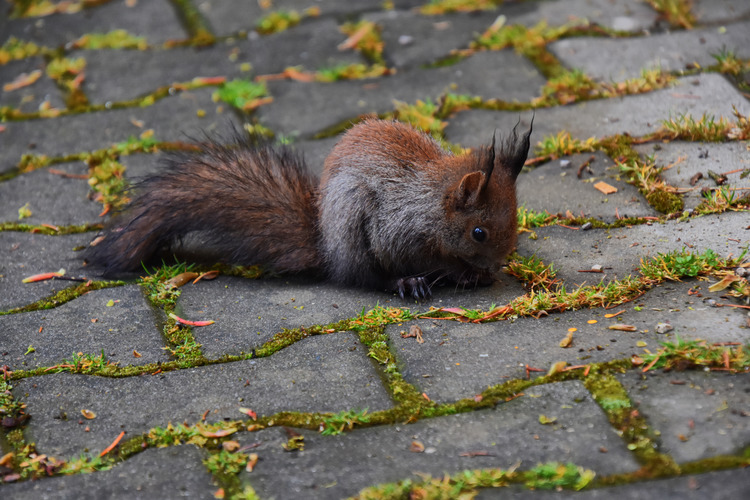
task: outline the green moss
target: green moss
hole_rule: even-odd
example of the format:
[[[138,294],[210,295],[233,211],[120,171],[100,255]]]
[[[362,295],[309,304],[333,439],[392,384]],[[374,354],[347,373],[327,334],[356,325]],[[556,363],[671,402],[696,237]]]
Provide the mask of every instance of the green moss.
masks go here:
[[[658,212],[668,214],[682,211],[684,207],[683,199],[676,193],[658,190],[646,194],[646,199],[651,206]]]
[[[261,105],[270,102],[269,94],[265,82],[256,82],[240,79],[237,79],[224,83],[213,95],[214,102],[220,100],[227,103],[236,108],[246,112],[252,111]]]
[[[195,46],[205,46],[215,44],[216,38],[210,28],[209,24],[201,14],[193,1],[189,0],[171,0],[171,1],[190,36],[188,43]]]
[[[60,291],[47,298],[41,299],[31,304],[6,311],[0,311],[0,315],[12,314],[42,310],[50,309],[68,302],[90,291],[121,286],[126,284],[122,281],[100,281],[98,282],[86,282]]]
[[[32,42],[24,41],[11,36],[0,48],[0,66],[14,60],[18,60],[42,54],[49,53],[51,50],[45,47],[41,47]]]
[[[261,34],[266,35],[284,31],[298,24],[302,20],[302,16],[297,10],[278,10],[280,11],[270,12],[257,21],[256,26],[256,31]]]
[[[129,33],[125,30],[120,29],[111,31],[107,33],[91,33],[82,36],[71,45],[75,48],[94,50],[109,49],[130,49],[145,50],[149,48],[148,44],[145,37],[135,36]]]
[[[627,392],[613,374],[599,374],[594,376],[590,375],[583,380],[585,386],[602,409],[613,427],[617,430],[629,449],[644,466],[638,474],[642,477],[656,477],[679,473],[681,468],[670,457],[657,451],[654,434],[643,416],[634,408]]]

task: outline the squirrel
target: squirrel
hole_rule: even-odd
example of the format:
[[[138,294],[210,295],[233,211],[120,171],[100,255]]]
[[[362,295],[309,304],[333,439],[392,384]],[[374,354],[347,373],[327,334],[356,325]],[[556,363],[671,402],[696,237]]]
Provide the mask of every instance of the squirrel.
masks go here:
[[[444,149],[431,136],[401,122],[367,118],[348,130],[327,156],[319,185],[300,157],[289,148],[257,144],[235,133],[235,140],[227,145],[211,139],[193,151],[170,153],[161,172],[147,177],[136,186],[137,196],[86,250],[85,262],[104,269],[105,276],[135,269],[191,232],[199,232],[214,254],[229,264],[259,264],[277,273],[315,272],[341,285],[392,290],[419,299],[428,298],[435,283],[453,283],[464,286],[491,283],[516,243],[517,226],[515,182],[527,158],[531,128],[519,138],[515,128],[496,151],[494,134],[491,145],[458,156]]]

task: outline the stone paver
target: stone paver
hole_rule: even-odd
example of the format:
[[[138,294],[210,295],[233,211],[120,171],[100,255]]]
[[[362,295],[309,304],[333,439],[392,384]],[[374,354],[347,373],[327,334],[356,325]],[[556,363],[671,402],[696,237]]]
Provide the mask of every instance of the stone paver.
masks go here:
[[[581,38],[562,40],[551,45],[550,49],[566,66],[583,70],[587,74],[603,81],[622,81],[640,76],[643,70],[660,69],[666,71],[685,71],[700,66],[706,67],[717,63],[714,56],[726,51],[730,51],[740,58],[747,58],[750,54],[750,21],[720,28],[713,27],[692,31],[673,32],[642,38],[634,38],[628,41],[611,39],[589,38]],[[617,52],[618,57],[612,57],[613,52]]]
[[[2,362],[14,369],[26,369],[55,365],[74,358],[77,353],[98,357],[103,353],[108,361],[122,365],[154,363],[167,360],[161,332],[157,325],[157,317],[150,309],[138,286],[129,286],[92,291],[73,301],[52,309],[5,316],[0,316],[0,338],[3,348]]]
[[[662,177],[670,185],[686,191],[683,196],[686,209],[693,209],[703,201],[702,189],[718,189],[718,184],[709,176],[709,170],[721,175],[726,174],[727,181],[723,186],[734,191],[736,196],[740,196],[750,188],[750,177],[742,178],[742,173],[750,167],[750,156],[745,145],[736,143],[717,144],[709,149],[699,143],[672,142],[661,144],[636,146],[636,150],[645,157],[652,157],[657,164],[665,168],[662,173]],[[700,174],[693,184],[690,180]]]
[[[88,168],[84,163],[70,163],[44,169],[40,169],[0,184],[0,196],[3,200],[3,205],[0,209],[0,221],[18,221],[29,224],[50,224],[59,226],[76,225],[101,222],[98,214],[102,212],[102,205],[89,199]],[[30,216],[20,219],[18,210],[24,206],[31,212]]]
[[[647,2],[627,0],[535,0],[507,2],[485,11],[424,14],[428,0],[273,0],[111,0],[99,2],[13,2],[0,9],[0,498],[251,498],[340,499],[385,483],[412,481],[411,497],[426,477],[465,476],[464,486],[494,468],[528,471],[543,463],[570,463],[594,472],[596,479],[580,492],[532,490],[523,485],[479,489],[477,498],[744,498],[750,496],[747,467],[750,442],[749,374],[726,371],[750,347],[750,303],[740,287],[710,290],[735,269],[650,286],[642,281],[628,301],[611,291],[629,277],[638,278],[640,262],[673,251],[740,257],[750,244],[750,216],[742,200],[724,213],[706,214],[705,193],[741,200],[750,194],[750,149],[740,126],[723,135],[721,142],[645,140],[668,120],[685,116],[733,122],[750,114],[750,8],[746,0],[696,0],[689,3],[696,27],[683,30]],[[405,104],[400,117],[439,130],[450,144],[472,148],[534,123],[529,157],[539,157],[539,143],[548,138],[634,138],[631,149],[574,154],[527,166],[517,181],[518,204],[531,212],[561,216],[560,224],[520,231],[514,259],[535,257],[557,271],[551,297],[506,273],[488,287],[436,286],[429,301],[403,300],[388,291],[341,288],[313,276],[220,277],[187,284],[153,303],[139,283],[146,270],[121,276],[123,283],[102,283],[98,271],[84,265],[81,250],[98,235],[95,224],[108,221],[96,193],[118,178],[89,182],[90,165],[75,158],[144,136],[176,144],[209,136],[226,143],[246,128],[271,134],[270,142],[289,144],[318,176],[342,129],[366,114],[389,115]],[[574,68],[605,84],[636,77],[656,66],[676,77],[671,86],[632,95],[532,108],[565,81],[549,79]],[[659,213],[619,167],[623,157],[637,156],[684,198],[683,213]],[[638,364],[670,343],[694,341],[719,351],[711,369],[696,369],[684,360],[670,371]],[[288,68],[311,72],[349,65],[373,65],[374,58],[352,48],[357,42],[379,51],[389,74],[364,80],[306,81]],[[215,97],[221,78],[251,81],[265,74],[269,98],[256,109],[240,109]],[[161,170],[166,153],[163,149],[118,157],[128,184]],[[80,48],[75,43],[86,34],[123,34],[143,37],[144,49]],[[595,299],[595,285],[609,285],[609,306],[560,311],[545,303],[576,292]],[[269,36],[255,31],[260,19],[291,9],[303,14],[301,23]],[[487,312],[534,299],[540,306],[534,316],[520,314],[495,322],[478,322]],[[491,26],[517,43],[502,50],[472,51],[472,43]],[[67,476],[55,472],[51,459],[100,461],[104,470]],[[235,433],[190,443],[173,428],[199,433],[202,423]],[[721,74],[713,56],[725,50],[739,58],[739,74]],[[86,60],[84,71],[52,80],[61,58]],[[186,234],[182,250],[217,261],[198,235]],[[191,321],[214,320],[213,324],[178,331],[166,316],[170,312]],[[345,22],[373,22],[379,41],[363,30],[350,37],[342,29]],[[25,277],[62,269],[71,279],[22,283]],[[567,225],[570,216],[594,219],[591,230]],[[572,367],[563,374],[545,376],[560,361]],[[32,17],[13,18],[12,11],[33,6]],[[601,180],[618,190],[605,195],[593,186]],[[65,234],[53,236],[29,229],[40,225]],[[259,458],[252,472],[244,466],[251,453]],[[99,456],[123,432],[123,443]],[[283,446],[303,442],[304,450],[289,451]],[[473,105],[448,107],[466,96]],[[710,172],[728,177],[720,187]],[[179,85],[192,82],[203,85],[187,91]],[[148,434],[165,436],[159,448]]]
[[[567,131],[572,137],[582,140],[592,137],[600,138],[616,134],[627,133],[633,136],[641,136],[660,130],[662,121],[688,114],[697,120],[704,114],[717,118],[723,116],[728,118],[732,116],[732,105],[736,106],[744,114],[750,113],[750,105],[721,74],[704,74],[693,77],[678,78],[675,86],[645,94],[602,100],[596,100],[567,106],[536,110],[531,143],[535,144],[547,136],[555,136],[561,131]],[[491,130],[496,128],[500,131],[510,130],[520,120],[520,128],[528,127],[532,115],[531,111],[521,112],[499,112],[483,110],[472,110],[459,113],[449,124],[446,130],[447,139],[467,147],[474,147],[485,141],[473,130]]]
[[[663,450],[673,456],[678,463],[689,462],[718,455],[726,455],[741,452],[750,437],[750,430],[743,424],[750,407],[750,376],[723,377],[697,372],[673,372],[666,376],[643,376],[637,373],[631,373],[619,377],[633,398],[639,409],[648,419],[653,428],[659,431]]]
[[[46,481],[6,485],[7,493],[13,499],[36,499],[45,500],[93,498],[104,496],[114,499],[130,499],[200,497],[210,497],[216,490],[209,474],[201,462],[205,454],[197,447],[190,445],[161,449],[150,449],[138,454],[126,462],[116,465],[112,470],[94,474],[81,474],[73,476],[63,476]]]

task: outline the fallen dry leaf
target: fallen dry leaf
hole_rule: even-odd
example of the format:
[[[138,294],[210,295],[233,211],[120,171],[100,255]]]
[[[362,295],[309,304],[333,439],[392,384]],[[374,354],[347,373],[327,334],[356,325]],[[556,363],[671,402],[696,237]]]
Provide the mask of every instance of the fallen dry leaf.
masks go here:
[[[246,471],[251,473],[257,464],[259,459],[259,455],[256,453],[250,453],[248,461],[246,465]]]
[[[166,281],[165,284],[173,288],[178,288],[182,286],[195,278],[199,277],[199,274],[194,272],[185,272],[181,273]]]
[[[421,442],[414,440],[416,441],[412,441],[410,446],[409,451],[416,453],[420,453],[424,452],[425,448],[423,444]]]
[[[12,81],[3,85],[3,91],[8,92],[16,90],[24,87],[29,86],[36,82],[42,75],[42,70],[35,70],[29,73],[22,73]]]
[[[709,289],[710,292],[714,292],[721,291],[729,287],[733,283],[742,279],[738,276],[734,274],[726,276],[720,281],[710,286]]]
[[[229,440],[227,441],[222,442],[222,447],[225,451],[229,452],[233,452],[239,449],[240,445],[238,441]]]
[[[635,326],[631,325],[621,324],[615,324],[608,327],[611,330],[634,332],[637,330]]]
[[[81,413],[84,417],[85,418],[90,420],[96,418],[96,413],[92,411],[86,409],[82,409],[81,412]]]
[[[568,332],[568,333],[565,338],[564,338],[560,341],[559,346],[562,348],[567,348],[571,346],[573,342],[573,332]]]
[[[201,274],[193,281],[193,285],[194,284],[201,280],[212,280],[219,276],[219,271],[217,270],[213,270]]]
[[[202,427],[198,429],[200,434],[205,437],[210,438],[218,438],[225,437],[232,434],[236,432],[236,429],[224,429],[212,430],[206,429]]]

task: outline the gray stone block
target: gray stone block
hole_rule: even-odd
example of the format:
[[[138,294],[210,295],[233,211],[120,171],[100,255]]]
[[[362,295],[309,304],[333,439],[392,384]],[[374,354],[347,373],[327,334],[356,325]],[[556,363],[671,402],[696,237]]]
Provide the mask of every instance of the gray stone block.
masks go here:
[[[198,423],[207,410],[207,422],[247,419],[237,408],[248,406],[262,416],[281,411],[337,412],[350,408],[368,408],[372,411],[389,408],[392,404],[365,350],[354,335],[340,333],[305,339],[267,358],[186,369],[166,373],[122,378],[107,378],[63,373],[14,382],[13,393],[16,399],[25,402],[32,418],[26,429],[26,438],[37,445],[38,451],[57,457],[76,456],[82,452],[99,453],[124,429],[127,439],[157,426],[166,427],[168,423]],[[82,408],[98,414],[94,420],[85,420],[79,415]]]
[[[335,286],[296,279],[264,279],[252,280],[228,277],[221,277],[215,280],[184,286],[178,304],[177,312],[192,320],[213,320],[217,323],[204,328],[194,328],[193,334],[202,347],[203,354],[210,358],[217,358],[224,354],[250,353],[282,330],[328,324],[356,316],[364,309],[370,310],[381,298],[385,306],[391,299],[390,294],[352,290],[343,290]]]
[[[255,29],[260,18],[272,12],[294,10],[301,12],[310,7],[319,7],[321,18],[331,17],[341,20],[350,20],[369,12],[383,9],[383,0],[276,0],[272,3],[270,8],[265,9],[255,2],[247,2],[243,0],[204,0],[197,5],[201,12],[209,21],[214,32],[218,35],[228,35],[241,31],[249,31]],[[407,9],[422,4],[423,0],[397,0],[392,2],[395,9]],[[291,28],[296,29],[301,26]]]
[[[88,33],[106,33],[116,30],[125,30],[132,35],[145,37],[150,44],[160,44],[171,39],[184,39],[188,35],[183,29],[174,8],[168,0],[154,0],[140,1],[130,6],[128,0],[113,0],[92,8],[86,8],[74,14],[58,14],[47,16],[8,20],[0,24],[0,45],[4,44],[10,36],[52,48],[57,48],[75,40]]]
[[[625,181],[614,162],[602,152],[580,154],[551,161],[520,175],[517,181],[518,204],[538,212],[546,211],[553,214],[570,212],[577,216],[592,217],[613,223],[618,213],[622,217],[642,217],[659,215],[648,204],[636,188]],[[615,193],[606,195],[594,188],[594,184],[603,181],[619,190]],[[579,166],[593,158],[589,166],[594,175],[584,171],[581,178],[576,177]]]
[[[90,188],[86,179],[72,178],[52,172],[46,168],[20,175],[10,180],[0,183],[0,197],[3,201],[0,207],[0,221],[9,222],[19,222],[31,224],[40,224],[44,223],[59,226],[76,225],[101,222],[99,215],[103,209],[103,205],[89,199]],[[59,171],[77,176],[88,175],[88,168],[83,162],[58,165],[53,166],[55,172]],[[20,219],[18,210],[28,204],[31,216]]]
[[[703,74],[698,76],[680,78],[673,87],[642,94],[602,100],[594,100],[566,106],[535,110],[534,129],[531,138],[532,146],[546,137],[564,130],[570,133],[572,137],[583,140],[592,137],[600,138],[616,134],[628,133],[632,136],[642,136],[659,130],[662,121],[688,113],[697,120],[705,113],[717,119],[721,117],[734,119],[732,105],[745,115],[750,114],[750,103],[720,74]],[[523,129],[529,125],[533,112],[502,112],[483,110],[472,110],[459,113],[451,119],[445,131],[447,139],[467,147],[475,147],[484,140],[476,131],[495,130],[506,133],[512,129],[521,118],[519,128]]]
[[[738,19],[746,17],[750,14],[750,5],[744,0],[695,0],[692,10],[699,24],[700,23],[733,22]]]
[[[407,68],[430,63],[448,55],[452,50],[468,48],[477,35],[485,31],[497,17],[499,10],[477,13],[457,13],[439,16],[426,16],[414,11],[385,11],[367,15],[365,18],[382,26],[381,36],[385,44],[384,56],[389,66],[397,68]],[[514,65],[506,65],[504,69],[514,68]]]
[[[139,137],[145,130],[153,129],[155,139],[165,141],[185,141],[191,136],[199,138],[204,131],[209,133],[227,129],[234,119],[228,105],[213,102],[211,96],[214,90],[210,88],[186,92],[159,100],[153,105],[143,108],[138,107],[64,116],[52,119],[12,122],[5,124],[6,130],[0,134],[0,148],[3,152],[0,162],[0,172],[10,169],[20,161],[22,154],[29,153],[57,156],[106,148],[134,137]]]
[[[28,499],[39,500],[85,499],[90,500],[101,498],[130,500],[139,499],[195,497],[210,498],[218,488],[212,484],[212,478],[201,462],[206,453],[191,444],[161,449],[148,449],[114,466],[111,470],[70,476],[62,476],[7,485],[3,485],[3,494],[18,500]]]
[[[554,264],[558,277],[569,286],[583,282],[596,283],[601,279],[608,280],[635,275],[641,259],[672,251],[687,250],[694,253],[701,253],[708,249],[714,250],[721,258],[730,255],[739,256],[750,239],[743,229],[747,226],[747,214],[739,212],[694,218],[682,222],[674,221],[607,230],[593,229],[585,231],[553,226],[534,230],[539,237],[535,240],[520,235],[517,251],[522,255],[535,255],[547,264]],[[604,274],[594,274],[577,272],[581,270],[590,270],[595,264],[603,267]]]
[[[26,305],[78,284],[69,281],[55,280],[23,284],[22,280],[29,276],[46,272],[56,272],[62,268],[66,270],[66,276],[78,277],[84,275],[91,275],[82,266],[82,256],[73,249],[87,244],[93,237],[89,234],[84,234],[65,236],[49,236],[20,232],[0,231],[0,253],[3,257],[0,261],[0,312]]]
[[[665,143],[640,145],[635,147],[642,157],[652,156],[657,165],[665,168],[661,175],[668,184],[686,191],[683,195],[686,209],[693,209],[703,201],[701,193],[702,188],[718,189],[717,183],[708,176],[709,169],[720,175],[729,172],[734,172],[727,175],[727,181],[724,187],[732,190],[735,197],[740,198],[750,191],[750,177],[741,178],[742,172],[750,168],[750,157],[745,145],[740,142],[712,143],[669,142]],[[689,181],[699,173],[703,175],[693,187]]]
[[[741,59],[750,57],[750,22],[729,24],[720,31],[715,27],[685,31],[670,32],[646,37],[625,39],[571,38],[552,43],[548,47],[566,67],[580,69],[588,75],[596,79],[606,81],[622,81],[640,76],[643,70],[658,69],[677,72],[698,67],[706,67],[717,63],[713,56],[730,49]]]
[[[99,357],[102,353],[109,362],[123,366],[162,362],[170,359],[163,347],[164,343],[156,314],[150,308],[137,285],[92,291],[54,309],[0,316],[0,343],[2,351],[2,362],[13,370],[52,366],[74,358],[77,353]],[[35,352],[26,354],[32,346]]]
[[[648,420],[652,428],[660,433],[659,438],[661,442],[660,451],[671,455],[677,463],[684,463],[721,455],[742,454],[750,441],[750,430],[745,423],[746,415],[750,408],[750,377],[746,374],[731,376],[725,374],[691,371],[685,372],[656,373],[643,375],[636,371],[618,377],[626,388],[643,416]]]
[[[188,47],[147,51],[83,51],[76,54],[87,59],[86,82],[85,89],[92,102],[100,104],[109,101],[120,101],[132,99],[173,83],[190,81],[196,77],[210,77],[223,76],[229,79],[238,78],[251,79],[256,75],[278,73],[291,66],[302,66],[307,69],[314,70],[337,65],[364,62],[360,55],[351,51],[341,52],[335,48],[347,37],[339,32],[337,23],[330,19],[321,19],[308,22],[294,29],[264,37],[254,37],[222,41],[211,47],[195,49]],[[242,70],[245,63],[252,65],[251,73]],[[118,78],[113,81],[112,74],[117,74]],[[133,66],[140,69],[136,72],[132,71]]]
[[[12,83],[23,74],[29,75],[36,71],[42,71],[41,75],[33,84],[24,86],[15,90],[3,90],[0,94],[0,107],[8,106],[26,113],[33,113],[39,111],[40,106],[45,105],[60,109],[66,107],[61,93],[54,81],[47,77],[45,73],[46,66],[44,60],[40,57],[35,57],[22,60],[12,61],[0,66],[0,88]]]
[[[544,80],[530,62],[510,50],[479,53],[454,65],[438,68],[400,72],[390,77],[360,81],[344,81],[329,83],[307,83],[283,81],[269,83],[270,92],[275,98],[274,102],[259,111],[262,123],[278,133],[296,135],[306,138],[316,132],[368,113],[383,113],[395,109],[394,100],[413,104],[417,101],[431,99],[434,103],[439,96],[447,92],[513,101],[526,101],[538,95]],[[488,129],[487,135],[482,138],[488,142],[492,129]],[[515,67],[512,73],[505,69],[510,66]],[[306,109],[305,113],[300,116],[299,109]]]
[[[702,338],[712,342],[745,342],[748,336],[745,332],[745,314],[737,309],[709,307],[697,296],[688,296],[687,291],[698,285],[694,280],[683,284],[666,284],[653,289],[637,300],[609,310],[603,308],[585,309],[535,318],[523,318],[483,324],[468,324],[451,321],[419,320],[425,342],[420,344],[413,338],[402,338],[400,332],[409,330],[410,324],[389,326],[386,330],[404,378],[435,401],[446,402],[473,397],[489,387],[514,379],[526,377],[525,364],[546,372],[554,362],[563,361],[576,365],[629,358],[633,355],[643,355],[644,347],[654,352],[662,341],[674,341],[676,335],[684,339]],[[619,322],[636,327],[636,332],[611,331],[608,327]],[[567,336],[569,328],[575,328],[572,347],[563,348],[558,344]],[[656,334],[657,323],[670,323],[675,329],[668,334]],[[719,298],[707,291],[707,285],[697,288],[705,297]],[[614,318],[605,318],[606,313],[627,311]],[[633,309],[637,304],[642,310]]]
[[[528,26],[532,26],[544,20],[549,26],[559,26],[567,23],[585,20],[616,30],[635,32],[652,28],[657,24],[658,14],[644,2],[633,2],[626,0],[559,0],[549,1],[509,3],[500,7],[499,12],[507,16],[507,24],[522,24]]]
[[[254,450],[261,458],[252,473],[240,472],[240,478],[252,486],[262,497],[285,498],[342,498],[354,495],[364,487],[407,479],[419,482],[425,473],[437,477],[466,470],[513,467],[520,462],[521,469],[530,468],[541,462],[552,461],[571,462],[591,468],[601,474],[634,471],[638,466],[590,396],[577,381],[530,388],[523,396],[489,410],[423,420],[411,425],[398,425],[361,429],[330,437],[302,430],[306,449],[293,453],[285,452],[281,447],[289,438],[281,429],[268,429],[255,434],[246,434],[239,437],[242,445],[261,444]],[[554,425],[541,425],[538,420],[541,414],[558,419]],[[423,454],[409,451],[414,440],[425,446]],[[607,453],[600,453],[601,446],[607,448]],[[473,452],[487,453],[472,456]]]

